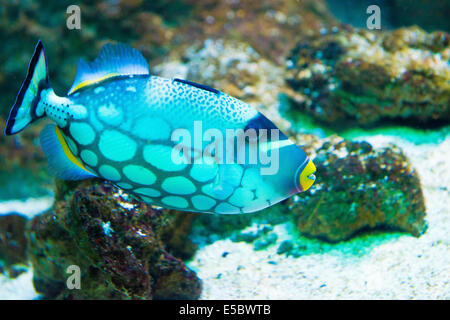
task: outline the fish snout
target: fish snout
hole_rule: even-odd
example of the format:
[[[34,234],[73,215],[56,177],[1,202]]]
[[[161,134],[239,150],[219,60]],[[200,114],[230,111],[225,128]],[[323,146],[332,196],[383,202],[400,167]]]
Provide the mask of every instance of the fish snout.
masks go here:
[[[316,168],[314,164],[310,158],[308,162],[301,173],[300,176],[299,180],[301,188],[301,191],[305,191],[309,189],[312,186],[316,179],[316,176],[313,174],[316,172]]]

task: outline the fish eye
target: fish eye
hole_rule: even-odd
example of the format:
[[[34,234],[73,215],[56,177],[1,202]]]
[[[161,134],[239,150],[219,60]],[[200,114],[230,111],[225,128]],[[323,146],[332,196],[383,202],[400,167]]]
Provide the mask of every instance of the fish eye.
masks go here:
[[[316,168],[313,162],[309,159],[306,165],[300,175],[299,182],[301,189],[301,191],[305,191],[309,189],[314,183],[316,179],[316,177],[314,173],[316,172]]]

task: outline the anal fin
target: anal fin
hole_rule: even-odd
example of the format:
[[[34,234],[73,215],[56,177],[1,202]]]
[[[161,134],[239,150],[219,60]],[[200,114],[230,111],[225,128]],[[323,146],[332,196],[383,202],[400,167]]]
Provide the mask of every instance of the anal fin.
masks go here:
[[[96,177],[93,173],[89,172],[83,165],[71,152],[60,130],[57,126],[50,124],[43,129],[41,133],[40,140],[42,148],[46,156],[49,169],[56,177],[66,180],[81,180],[89,178]]]

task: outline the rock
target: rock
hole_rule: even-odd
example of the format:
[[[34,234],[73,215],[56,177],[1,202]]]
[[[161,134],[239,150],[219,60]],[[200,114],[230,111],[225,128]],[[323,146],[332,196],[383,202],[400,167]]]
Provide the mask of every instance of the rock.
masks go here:
[[[6,215],[0,215],[0,262],[11,278],[15,278],[27,269],[23,267],[28,266],[27,257],[27,240],[25,234],[26,224],[27,220],[25,216],[17,213],[11,213]]]
[[[250,243],[261,237],[262,237],[269,233],[273,230],[273,227],[269,225],[256,225],[249,229],[251,230],[246,229],[239,233],[235,233],[229,238],[234,242],[238,242],[243,241],[249,243]]]
[[[43,294],[45,298],[74,299],[197,299],[201,291],[201,282],[193,271],[189,270],[181,260],[170,254],[162,240],[163,234],[168,239],[167,230],[173,229],[174,217],[165,210],[159,210],[133,200],[109,183],[90,180],[82,183],[70,192],[71,187],[61,182],[57,189],[56,204],[54,209],[34,218],[30,226],[30,257],[34,272],[33,282],[37,291]],[[81,271],[81,290],[69,290],[66,286],[66,280],[70,275],[65,270],[71,265],[78,265]]]
[[[254,249],[255,251],[262,250],[275,243],[277,242],[278,236],[275,232],[269,232],[269,233],[265,235],[261,238],[255,241],[254,245]]]
[[[197,213],[187,212],[169,211],[171,216],[172,221],[164,229],[161,235],[162,242],[164,243],[167,250],[173,255],[183,260],[188,260],[196,253],[197,246],[190,241],[188,237],[190,235],[193,223],[197,218],[199,214]]]
[[[387,119],[425,123],[437,120],[447,124],[450,120],[450,34],[443,32],[427,33],[417,27],[404,28],[389,32],[376,32],[344,26],[326,34],[315,35],[302,42],[294,49],[289,63],[290,67],[287,74],[287,82],[294,91],[290,95],[294,105],[293,109],[305,112],[322,121],[330,124],[349,119],[368,125]]]
[[[277,254],[284,254],[289,255],[294,248],[292,241],[288,240],[284,240],[279,246],[277,250]]]
[[[220,1],[202,0],[195,2],[193,12],[194,16],[193,23],[183,25],[185,36],[193,40],[209,38],[216,39],[226,39],[246,42],[265,57],[280,64],[284,64],[284,59],[296,42],[304,36],[328,27],[337,23],[333,15],[329,10],[325,0],[284,0],[236,1]]]
[[[399,148],[393,145],[389,148],[375,149],[367,142],[354,142],[335,137],[322,141],[322,146],[316,150],[313,160],[317,168],[317,181],[307,192],[294,197],[291,201],[290,208],[298,217],[298,226],[302,234],[306,236],[320,238],[331,242],[335,242],[348,239],[361,231],[378,228],[403,231],[419,237],[426,229],[424,200],[419,177]]]

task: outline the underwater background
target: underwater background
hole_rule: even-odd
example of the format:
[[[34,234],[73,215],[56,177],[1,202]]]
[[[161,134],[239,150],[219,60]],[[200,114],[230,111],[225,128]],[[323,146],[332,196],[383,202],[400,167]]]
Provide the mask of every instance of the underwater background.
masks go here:
[[[38,38],[45,44],[51,83],[57,94],[65,95],[74,79],[78,58],[93,60],[105,43],[124,42],[144,53],[152,74],[180,78],[208,85],[247,102],[263,113],[309,154],[317,168],[317,179],[311,189],[260,212],[242,215],[217,215],[188,213],[158,208],[136,202],[123,191],[98,179],[76,182],[55,180],[49,173],[37,138],[46,121],[42,121],[13,137],[0,136],[0,299],[429,299],[450,299],[450,34],[450,2],[434,0],[405,1],[323,0],[171,0],[115,0],[107,1],[0,1],[0,125],[2,133]],[[81,290],[67,288],[68,266],[77,265],[81,271]],[[67,28],[68,6],[80,6],[81,29]],[[378,5],[381,13],[380,29],[368,29],[369,5]]]

